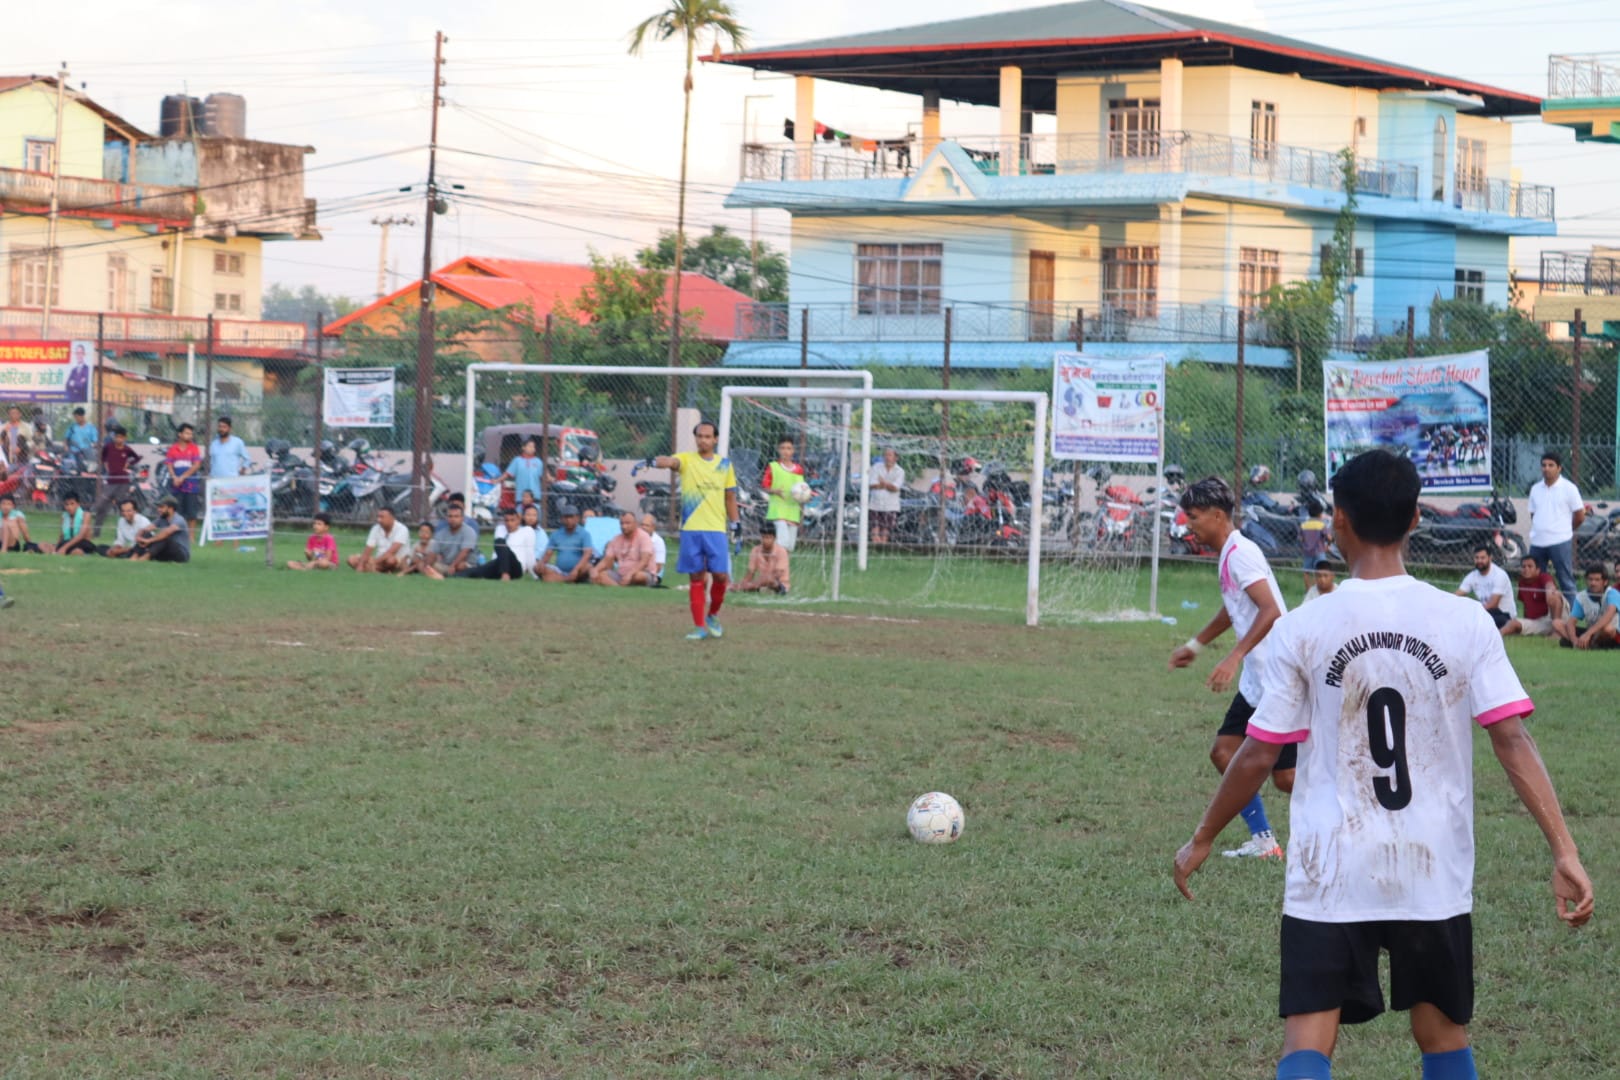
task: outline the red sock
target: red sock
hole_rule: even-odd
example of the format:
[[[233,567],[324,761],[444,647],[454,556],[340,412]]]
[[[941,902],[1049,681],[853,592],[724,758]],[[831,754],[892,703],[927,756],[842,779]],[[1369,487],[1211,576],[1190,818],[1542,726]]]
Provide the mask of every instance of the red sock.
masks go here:
[[[708,612],[711,617],[717,615],[721,608],[728,584],[727,579],[717,578],[711,582],[711,600]]]
[[[703,578],[699,576],[691,581],[689,588],[689,598],[692,617],[696,627],[702,629],[705,625],[706,601],[705,594],[705,583]]]

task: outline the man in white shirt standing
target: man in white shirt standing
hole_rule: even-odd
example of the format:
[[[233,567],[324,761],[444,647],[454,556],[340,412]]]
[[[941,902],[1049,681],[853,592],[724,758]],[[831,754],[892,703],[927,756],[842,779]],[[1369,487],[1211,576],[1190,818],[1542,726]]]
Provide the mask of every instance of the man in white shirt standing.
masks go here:
[[[901,493],[905,484],[905,471],[897,463],[897,452],[891,447],[884,450],[881,464],[871,468],[869,481],[870,491],[868,506],[870,541],[875,544],[888,543],[896,526],[901,505]]]
[[[1572,604],[1576,587],[1573,566],[1573,534],[1585,518],[1584,503],[1576,485],[1562,475],[1562,459],[1556,451],[1549,449],[1543,453],[1541,461],[1542,480],[1531,487],[1529,494],[1529,510],[1532,518],[1529,539],[1529,555],[1537,560],[1538,565],[1552,570],[1567,604]]]
[[[1513,585],[1505,569],[1494,564],[1488,547],[1481,545],[1473,552],[1474,569],[1465,576],[1456,592],[1458,596],[1473,595],[1480,602],[1499,630],[1517,617]]]
[[[397,520],[392,510],[387,507],[378,508],[375,524],[369,532],[363,552],[349,557],[348,563],[352,569],[364,573],[375,572],[392,573],[404,568],[407,554],[411,545],[410,533],[404,524]]]
[[[1411,578],[1403,565],[1403,541],[1416,522],[1420,479],[1409,459],[1375,449],[1346,462],[1333,477],[1334,533],[1354,576],[1330,594],[1279,619],[1269,636],[1260,704],[1194,836],[1175,856],[1175,884],[1190,901],[1189,878],[1208,857],[1221,829],[1260,788],[1285,745],[1298,748],[1282,923],[1279,1010],[1287,1025],[1277,1080],[1331,1080],[1331,1056],[1342,1024],[1363,1024],[1385,1010],[1378,953],[1389,952],[1390,1005],[1409,1014],[1425,1080],[1475,1080],[1468,1028],[1474,1002],[1471,908],[1474,876],[1473,727],[1483,726],[1516,794],[1542,831],[1553,856],[1551,882],[1557,916],[1573,928],[1587,923],[1593,911],[1593,888],[1562,814],[1555,790],[1522,719],[1534,710],[1483,607]]]

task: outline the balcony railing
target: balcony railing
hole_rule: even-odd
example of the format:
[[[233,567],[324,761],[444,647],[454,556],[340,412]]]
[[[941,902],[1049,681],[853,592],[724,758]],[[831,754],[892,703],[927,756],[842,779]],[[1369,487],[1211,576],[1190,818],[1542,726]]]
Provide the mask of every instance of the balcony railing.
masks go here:
[[[195,343],[200,354],[206,348],[208,328],[207,318],[163,315],[52,310],[49,335],[52,340],[96,340],[99,332],[105,341],[118,343],[145,342],[174,346]],[[275,349],[301,349],[306,345],[307,328],[299,322],[215,319],[214,324],[215,345]],[[0,339],[32,339],[40,336],[44,313],[38,308],[0,307]]]
[[[1620,295],[1620,257],[1602,256],[1581,252],[1543,252],[1540,259],[1542,288],[1544,292],[1570,293],[1592,295]]]
[[[1581,55],[1567,56],[1554,55],[1549,58],[1548,100],[1570,100],[1612,98],[1620,97],[1620,63],[1612,56]]]
[[[189,222],[194,218],[196,210],[196,192],[189,188],[141,184],[127,184],[83,177],[64,176],[57,182],[58,204],[61,210],[72,212],[100,212],[110,215],[124,215]],[[51,174],[11,169],[0,169],[0,202],[49,207],[53,180]]]
[[[1059,344],[1074,342],[1082,315],[1085,321],[1084,340],[1153,343],[1228,343],[1237,341],[1239,308],[1233,305],[1151,302],[1130,308],[1106,304],[1085,309],[1074,303],[950,303],[952,342],[1035,342]],[[913,312],[866,310],[855,304],[814,304],[753,303],[738,306],[734,341],[798,341],[804,332],[810,341],[858,341],[941,342],[945,335],[945,308]],[[1380,327],[1371,317],[1357,317],[1354,328],[1340,326],[1339,344],[1352,347],[1384,335],[1405,334],[1404,322]],[[1263,311],[1249,311],[1243,337],[1253,344],[1279,344],[1272,340]]]
[[[1460,209],[1527,219],[1552,221],[1555,216],[1555,192],[1551,186],[1526,184],[1502,179],[1482,179],[1459,171],[1455,178],[1455,205]]]
[[[1099,135],[1030,134],[1011,139],[968,136],[952,138],[986,175],[1055,175],[1175,173],[1251,178],[1333,191],[1343,190],[1342,166],[1337,153],[1222,135],[1179,131]],[[849,143],[814,143],[807,151],[795,144],[748,144],[743,147],[744,182],[894,178],[911,176],[920,162],[911,142],[878,143],[864,151]],[[1417,167],[1358,157],[1357,186],[1362,193],[1411,200],[1418,199]]]

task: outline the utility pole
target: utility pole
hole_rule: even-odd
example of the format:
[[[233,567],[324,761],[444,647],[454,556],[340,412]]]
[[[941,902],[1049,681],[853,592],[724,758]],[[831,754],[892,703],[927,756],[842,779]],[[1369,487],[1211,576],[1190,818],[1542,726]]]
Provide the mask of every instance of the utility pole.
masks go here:
[[[436,31],[431,110],[428,177],[426,191],[422,272],[419,297],[420,305],[413,436],[412,489],[411,507],[414,520],[423,520],[427,514],[427,495],[431,470],[431,399],[435,359],[434,285],[432,281],[432,252],[433,224],[437,211],[436,160],[439,110],[441,105],[443,46],[447,40],[442,31]]]
[[[52,149],[52,177],[49,208],[44,295],[42,305],[41,339],[49,339],[52,307],[52,291],[57,288],[56,271],[59,256],[57,242],[59,210],[59,192],[62,162],[62,148],[66,83],[69,77],[68,67],[64,60],[57,75],[55,138]]]
[[[380,227],[381,231],[376,292],[376,299],[381,299],[387,294],[386,277],[389,228],[396,225],[410,227],[416,223],[410,215],[391,216],[375,217],[370,222]]]
[[[750,255],[749,296],[757,302],[759,293],[757,268],[759,251],[758,230],[758,209],[752,209],[750,213]],[[753,144],[752,133],[749,123],[749,103],[755,100],[772,100],[773,95],[748,95],[744,97],[743,110],[743,136],[745,148],[740,158],[740,168],[739,181],[746,180],[746,163],[749,157],[748,150]]]

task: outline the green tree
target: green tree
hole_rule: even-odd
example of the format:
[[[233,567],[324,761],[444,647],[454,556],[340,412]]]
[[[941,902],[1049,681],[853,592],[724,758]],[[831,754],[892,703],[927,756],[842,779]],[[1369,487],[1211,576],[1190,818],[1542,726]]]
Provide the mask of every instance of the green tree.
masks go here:
[[[673,264],[674,279],[671,307],[680,312],[680,278],[685,250],[685,217],[690,119],[696,40],[703,34],[712,33],[717,54],[723,37],[738,51],[744,46],[746,34],[727,0],[668,0],[664,10],[642,21],[632,30],[629,50],[632,55],[640,55],[648,40],[665,41],[678,37],[683,39],[685,47],[684,101],[675,250]],[[672,337],[670,345],[670,365],[678,362],[676,341]]]
[[[312,285],[306,285],[295,291],[279,283],[271,285],[262,295],[261,310],[264,320],[301,322],[308,326],[310,335],[314,335],[319,318],[328,324],[356,310],[361,306],[359,302],[346,296],[322,293]]]
[[[788,262],[786,256],[761,240],[757,247],[757,257],[751,259],[751,243],[722,226],[714,226],[709,234],[693,241],[689,237],[682,259],[684,267],[765,302],[785,302],[788,297]],[[672,269],[675,264],[675,232],[661,231],[657,244],[638,252],[637,261],[643,268]],[[757,286],[751,278],[751,263]]]

